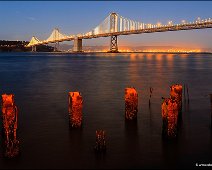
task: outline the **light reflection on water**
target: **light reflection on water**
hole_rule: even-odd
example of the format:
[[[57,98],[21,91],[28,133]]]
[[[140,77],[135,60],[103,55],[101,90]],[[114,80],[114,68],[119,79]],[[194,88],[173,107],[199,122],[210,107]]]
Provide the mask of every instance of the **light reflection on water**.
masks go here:
[[[0,53],[0,93],[14,93],[16,102],[19,108],[19,128],[18,132],[21,146],[21,156],[15,160],[4,160],[0,152],[0,167],[7,168],[126,168],[144,168],[177,166],[178,167],[194,167],[196,162],[210,162],[211,157],[210,103],[208,94],[212,93],[212,56],[208,54],[165,54],[143,53],[93,54],[27,53]],[[188,84],[190,97],[190,103],[183,112],[183,119],[179,137],[177,142],[171,142],[163,141],[161,137],[162,128],[161,111],[161,97],[169,97],[169,86],[174,83]],[[69,130],[68,111],[68,91],[80,91],[84,100],[83,111],[83,130]],[[124,118],[124,87],[132,86],[137,89],[139,96],[139,107],[137,124],[128,124]],[[93,148],[95,141],[95,129],[106,129],[107,153],[103,156],[93,154]],[[148,104],[150,87],[154,88],[150,109]],[[2,138],[0,134],[0,142]]]

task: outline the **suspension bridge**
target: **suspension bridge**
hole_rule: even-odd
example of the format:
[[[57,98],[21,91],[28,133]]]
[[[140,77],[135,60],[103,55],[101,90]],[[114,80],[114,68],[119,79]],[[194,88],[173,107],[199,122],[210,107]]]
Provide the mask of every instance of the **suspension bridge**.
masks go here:
[[[212,28],[212,19],[210,18],[206,19],[202,19],[198,18],[198,19],[192,22],[187,22],[184,20],[178,24],[174,24],[170,20],[167,25],[163,25],[160,23],[152,24],[135,21],[127,18],[123,17],[116,13],[112,13],[104,19],[99,25],[90,31],[82,34],[72,35],[66,35],[60,32],[61,31],[57,28],[54,29],[49,37],[45,40],[40,40],[34,36],[31,39],[30,43],[25,47],[31,47],[32,51],[36,51],[36,46],[41,45],[53,43],[55,44],[54,51],[59,51],[59,43],[65,41],[74,41],[73,48],[73,52],[82,52],[82,39],[89,39],[103,37],[110,37],[110,48],[109,52],[118,52],[118,36],[123,35],[139,34],[148,33],[160,32],[173,31],[187,30],[198,29]]]

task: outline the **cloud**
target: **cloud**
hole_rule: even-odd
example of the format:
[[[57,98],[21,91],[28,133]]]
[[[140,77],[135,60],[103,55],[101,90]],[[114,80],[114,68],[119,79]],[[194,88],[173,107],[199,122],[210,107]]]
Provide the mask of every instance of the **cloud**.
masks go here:
[[[27,17],[28,20],[34,21],[37,20],[33,17]]]

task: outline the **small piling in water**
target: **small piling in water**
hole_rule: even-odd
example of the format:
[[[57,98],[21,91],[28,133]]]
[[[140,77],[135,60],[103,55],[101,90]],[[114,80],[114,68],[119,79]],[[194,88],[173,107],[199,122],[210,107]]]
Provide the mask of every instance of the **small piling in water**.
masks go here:
[[[151,88],[150,86],[150,90],[149,103],[149,108],[151,104],[151,98],[153,90],[152,86]]]
[[[5,137],[6,137],[5,142],[5,147],[6,145],[5,152],[5,157],[10,158],[16,157],[19,153],[19,141],[17,140],[17,136],[18,120],[18,110],[14,100],[14,94],[3,94],[2,97],[2,110],[3,126]]]
[[[105,135],[105,131],[103,130],[96,130],[96,140],[95,147],[94,148],[96,152],[105,152],[106,150],[106,146]]]
[[[186,85],[187,96],[188,100],[187,98],[188,101],[188,105],[189,103],[189,94],[188,85]]]
[[[129,120],[133,120],[137,118],[138,106],[138,94],[135,88],[131,87],[132,88],[125,88],[125,118]]]
[[[189,104],[190,100],[189,95],[189,89],[187,84],[184,84],[183,89],[184,105],[184,110],[189,110]]]
[[[78,128],[82,126],[82,114],[83,100],[81,95],[80,92],[69,92],[69,118],[71,127],[76,128]]]
[[[210,94],[210,98],[211,110],[211,129],[212,127],[212,94]]]
[[[185,83],[183,86],[183,92],[184,102],[186,102],[186,95],[185,91],[186,87],[185,89]]]
[[[176,100],[169,98],[164,98],[161,106],[162,116],[163,124],[162,131],[162,135],[165,137],[171,138],[175,138],[177,135],[178,114],[178,105]]]

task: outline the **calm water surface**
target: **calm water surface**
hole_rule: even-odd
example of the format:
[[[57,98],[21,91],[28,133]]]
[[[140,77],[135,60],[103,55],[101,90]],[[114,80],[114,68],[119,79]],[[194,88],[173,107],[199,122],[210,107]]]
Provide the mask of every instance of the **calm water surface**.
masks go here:
[[[208,94],[212,93],[212,55],[208,54],[153,54],[149,53],[143,54],[139,53],[113,54],[72,54],[50,53],[0,53],[0,93],[14,93],[16,103],[19,109],[19,122],[18,136],[21,145],[19,158],[12,160],[3,159],[2,146],[0,146],[0,168],[106,168],[171,168],[195,167],[195,163],[212,163],[212,141],[210,123],[210,102]],[[177,141],[163,141],[161,134],[162,130],[161,107],[162,97],[169,97],[169,86],[175,83],[188,84],[190,100],[190,105],[183,103],[183,116]],[[68,108],[68,91],[81,91],[84,100],[83,111],[83,128],[79,130],[73,130],[69,129]],[[124,88],[132,85],[139,92],[139,107],[137,123],[125,122],[124,111]],[[96,155],[93,149],[95,142],[95,129],[102,129],[106,130],[107,151],[105,155]],[[150,109],[148,103],[150,87],[153,87],[152,103]],[[2,145],[2,131],[0,131],[0,141]]]

